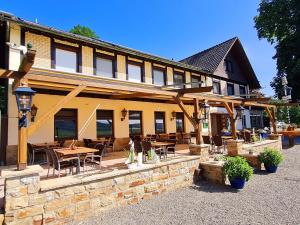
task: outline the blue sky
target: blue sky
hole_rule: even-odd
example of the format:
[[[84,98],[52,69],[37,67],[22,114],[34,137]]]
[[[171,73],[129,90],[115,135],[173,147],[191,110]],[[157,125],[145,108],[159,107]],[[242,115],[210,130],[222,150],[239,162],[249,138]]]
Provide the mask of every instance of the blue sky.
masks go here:
[[[80,24],[88,26],[94,30],[102,40],[111,42],[171,59],[178,60],[235,36],[239,37],[263,88],[263,92],[269,95],[274,95],[269,83],[276,72],[276,62],[271,58],[275,53],[274,47],[264,40],[258,40],[256,31],[254,27],[253,17],[257,14],[257,10],[260,0],[243,1],[231,0],[163,0],[150,0],[146,1],[128,0],[93,1],[89,0],[81,1],[29,0],[25,1],[15,0],[0,0],[0,10],[8,11],[22,18],[33,21],[37,18],[40,24],[51,26],[67,31],[75,25]]]

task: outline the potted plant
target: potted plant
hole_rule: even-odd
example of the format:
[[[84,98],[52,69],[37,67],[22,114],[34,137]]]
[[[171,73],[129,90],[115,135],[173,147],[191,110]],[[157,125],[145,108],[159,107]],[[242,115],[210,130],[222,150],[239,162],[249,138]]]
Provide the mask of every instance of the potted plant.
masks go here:
[[[148,151],[147,154],[147,162],[150,163],[159,163],[160,161],[159,157],[153,149],[152,149]]]
[[[227,176],[228,176],[231,186],[236,189],[242,189],[244,186],[246,181],[248,181],[251,177],[253,173],[253,170],[251,166],[247,163],[246,159],[245,159],[241,157],[237,156],[235,157],[227,157],[225,162],[224,165],[224,171]]]
[[[275,173],[277,170],[279,164],[283,161],[283,157],[281,152],[274,148],[265,148],[264,151],[259,154],[259,158],[260,162],[264,164],[266,171],[270,173]]]
[[[135,153],[133,149],[127,150],[125,148],[125,151],[127,159],[125,162],[126,166],[127,164],[128,169],[133,169],[137,167],[137,162],[135,158]]]
[[[261,139],[267,139],[267,131],[263,129],[259,129],[258,132],[260,135]]]

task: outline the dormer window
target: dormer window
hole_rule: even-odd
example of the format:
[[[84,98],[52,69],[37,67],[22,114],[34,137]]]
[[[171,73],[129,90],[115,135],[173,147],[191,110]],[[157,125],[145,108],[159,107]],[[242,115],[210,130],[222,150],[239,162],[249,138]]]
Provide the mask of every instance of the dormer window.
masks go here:
[[[233,73],[233,65],[232,61],[228,60],[225,60],[225,68],[227,72]]]
[[[127,64],[127,80],[129,81],[136,82],[138,83],[143,82],[143,64],[141,63],[136,62],[132,61],[128,61]]]

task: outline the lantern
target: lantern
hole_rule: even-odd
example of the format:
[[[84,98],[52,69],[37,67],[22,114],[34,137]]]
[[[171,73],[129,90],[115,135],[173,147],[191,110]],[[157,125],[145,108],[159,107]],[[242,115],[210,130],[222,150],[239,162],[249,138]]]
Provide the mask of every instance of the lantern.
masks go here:
[[[121,120],[122,121],[126,118],[127,114],[128,111],[124,108],[121,112],[122,117]]]
[[[203,118],[201,119],[206,120],[207,120],[209,116],[210,105],[208,105],[205,101],[202,105],[201,103],[201,107],[203,114]]]
[[[23,86],[19,86],[15,91],[16,99],[18,108],[18,112],[23,113],[21,114],[25,114],[28,112],[30,112],[32,103],[32,96],[37,92],[33,91],[30,87]]]
[[[174,120],[176,117],[176,112],[174,111],[172,111],[171,116],[171,120]]]
[[[30,110],[31,114],[31,122],[34,122],[35,118],[37,114],[38,108],[33,104],[31,108],[31,112]]]

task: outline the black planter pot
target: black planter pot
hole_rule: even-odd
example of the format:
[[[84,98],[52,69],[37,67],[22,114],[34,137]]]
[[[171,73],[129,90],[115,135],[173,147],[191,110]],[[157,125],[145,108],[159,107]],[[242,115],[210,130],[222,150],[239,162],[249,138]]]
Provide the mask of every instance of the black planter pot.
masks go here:
[[[264,164],[264,165],[266,172],[271,173],[275,173],[277,170],[278,166],[276,165],[268,165]]]

